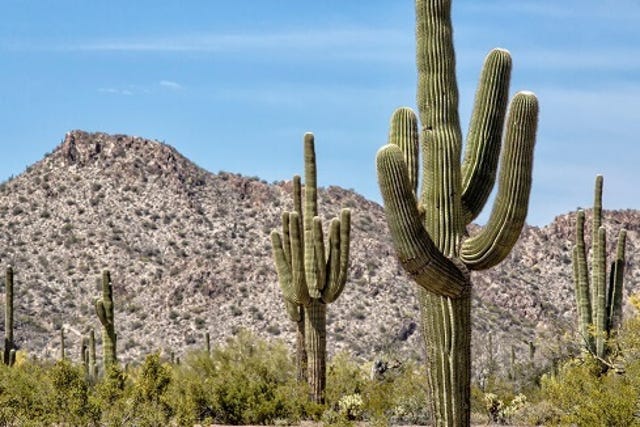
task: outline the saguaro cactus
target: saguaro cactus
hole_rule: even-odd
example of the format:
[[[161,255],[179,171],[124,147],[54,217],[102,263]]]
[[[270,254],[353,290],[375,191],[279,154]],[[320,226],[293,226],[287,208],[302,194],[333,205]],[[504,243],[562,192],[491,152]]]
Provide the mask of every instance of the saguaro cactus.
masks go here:
[[[585,215],[583,210],[577,211],[576,226],[576,241],[572,254],[574,280],[577,304],[579,331],[584,343],[584,348],[592,354],[603,360],[607,354],[606,339],[617,329],[621,322],[622,313],[623,281],[625,257],[626,230],[621,230],[618,236],[616,255],[610,267],[609,279],[607,284],[606,259],[606,234],[605,229],[602,225],[602,198],[603,176],[597,175],[595,185],[594,204],[592,220],[592,274],[590,283],[587,262],[587,253],[584,236]]]
[[[332,220],[329,231],[329,241],[326,249],[322,227],[322,222],[318,215],[315,150],[313,133],[306,133],[304,139],[305,179],[304,212],[302,208],[301,185],[299,175],[293,178],[294,211],[282,213],[282,235],[274,230],[271,234],[274,258],[280,284],[290,315],[299,306],[304,307],[304,313],[291,318],[297,322],[304,321],[304,336],[307,359],[307,380],[311,388],[311,398],[316,402],[323,402],[326,379],[326,305],[336,300],[344,289],[347,274],[350,238],[350,209],[342,209],[340,217]]]
[[[504,260],[517,240],[527,214],[538,109],[537,98],[531,92],[519,92],[513,99],[505,122],[511,65],[509,52],[496,48],[487,56],[481,75],[468,135],[464,163],[461,162],[462,138],[458,113],[458,97],[451,23],[451,2],[446,0],[416,0],[417,23],[418,107],[420,112],[423,177],[422,193],[418,200],[418,125],[416,115],[408,108],[400,108],[392,115],[389,144],[380,149],[377,155],[378,177],[388,224],[397,254],[403,266],[418,285],[428,365],[428,379],[436,425],[461,426],[470,425],[470,387],[471,285],[469,271],[489,268]],[[500,167],[498,191],[488,223],[477,233],[469,237],[465,228],[481,211],[495,183],[498,160]],[[502,145],[503,126],[505,133]]]
[[[6,270],[5,281],[5,329],[4,348],[3,361],[5,365],[13,366],[12,352],[15,348],[13,333],[14,323],[13,308],[14,274],[13,269],[10,265]]]
[[[117,336],[114,325],[114,312],[113,299],[112,284],[109,270],[104,270],[102,274],[102,299],[96,301],[95,305],[97,315],[102,325],[102,334],[103,362],[105,368],[117,362],[116,352]]]

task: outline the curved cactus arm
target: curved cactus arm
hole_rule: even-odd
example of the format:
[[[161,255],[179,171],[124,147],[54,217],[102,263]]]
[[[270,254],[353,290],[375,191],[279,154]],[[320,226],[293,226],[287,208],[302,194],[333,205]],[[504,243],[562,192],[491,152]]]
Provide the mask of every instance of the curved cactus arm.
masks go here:
[[[271,233],[272,249],[274,259],[278,276],[278,281],[283,293],[284,298],[293,304],[306,305],[310,302],[304,277],[304,267],[300,235],[299,218],[297,213],[289,213],[289,231],[291,255],[291,263],[287,262],[282,238],[276,230]]]
[[[404,268],[421,287],[438,295],[452,297],[460,297],[469,287],[469,283],[464,272],[450,260],[440,253],[422,224],[401,149],[394,145],[386,145],[377,152],[377,165],[378,181],[383,198],[386,217],[397,254]]]
[[[404,159],[407,167],[410,183],[414,193],[417,194],[418,186],[419,164],[419,136],[417,118],[413,110],[407,107],[400,107],[393,112],[390,122],[390,127],[388,143],[397,145],[402,150]]]
[[[511,68],[511,57],[508,51],[503,49],[493,49],[486,57],[477,90],[467,140],[464,161],[462,165],[462,206],[465,224],[470,223],[480,214],[494,186],[501,145],[504,122],[507,107]]]
[[[472,270],[486,269],[496,265],[506,257],[516,242],[526,219],[530,189],[538,112],[538,101],[532,92],[519,92],[513,99],[507,123],[506,136],[502,156],[498,192],[489,221],[480,233],[464,242],[461,251],[461,260]]]
[[[623,286],[623,282],[625,258],[626,230],[622,229],[619,233],[615,258],[611,265],[609,287],[608,291],[607,314],[608,319],[607,324],[607,332],[611,332],[620,326],[622,314]]]
[[[316,262],[315,266],[316,270],[316,288],[320,293],[324,289],[326,281],[326,260],[324,240],[324,236],[322,226],[322,220],[317,216],[313,218],[313,231],[314,253],[314,258]]]
[[[95,304],[96,313],[102,325],[106,328],[108,328],[110,323],[107,314],[105,307],[102,300],[97,300],[96,299]]]
[[[302,319],[300,308],[300,306],[289,301],[285,299],[284,300],[286,310],[290,319],[294,322],[300,322]]]
[[[350,229],[350,209],[343,209],[341,212],[341,218],[333,220],[330,227],[329,240],[329,258],[327,262],[327,286],[323,292],[322,297],[323,302],[327,304],[336,300],[342,292],[346,284],[347,272],[349,261]]]
[[[291,265],[291,247],[290,242],[291,240],[289,231],[290,227],[289,222],[289,212],[283,212],[281,216],[282,226],[282,236],[281,241],[284,259],[287,265]]]

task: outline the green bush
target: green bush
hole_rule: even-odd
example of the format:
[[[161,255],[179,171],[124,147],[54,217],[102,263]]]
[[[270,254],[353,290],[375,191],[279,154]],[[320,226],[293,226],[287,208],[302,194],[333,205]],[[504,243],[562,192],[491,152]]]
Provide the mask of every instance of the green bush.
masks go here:
[[[310,406],[305,402],[308,391],[305,387],[296,383],[294,366],[284,345],[278,342],[269,342],[256,338],[246,331],[241,331],[236,337],[228,341],[225,347],[212,350],[211,357],[202,352],[193,353],[187,356],[184,364],[175,368],[175,379],[170,392],[172,401],[175,402],[176,418],[180,424],[188,424],[196,422],[213,422],[227,424],[266,424],[281,420],[293,422],[308,414]]]

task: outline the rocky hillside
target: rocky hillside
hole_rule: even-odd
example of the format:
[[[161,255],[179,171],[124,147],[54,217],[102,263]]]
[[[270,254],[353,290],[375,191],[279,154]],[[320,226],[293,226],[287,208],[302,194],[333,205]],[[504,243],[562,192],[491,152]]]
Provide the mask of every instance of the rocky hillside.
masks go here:
[[[269,232],[278,227],[281,210],[291,208],[291,181],[272,183],[229,173],[212,174],[195,165],[168,145],[136,137],[74,131],[49,155],[0,187],[0,266],[13,265],[16,273],[16,343],[31,354],[54,357],[57,353],[60,327],[65,327],[71,358],[77,358],[80,335],[91,328],[100,329],[92,301],[101,294],[96,282],[102,268],[109,268],[112,274],[121,359],[138,361],[144,354],[159,350],[179,354],[204,345],[203,334],[208,331],[217,343],[244,327],[260,335],[293,341],[294,327],[286,316],[271,259]],[[333,186],[320,191],[320,215],[328,221],[343,207],[353,208],[351,277],[342,296],[329,307],[329,352],[344,349],[369,360],[384,352],[420,356],[422,348],[416,323],[419,319],[414,287],[395,260],[381,207],[350,191]],[[519,355],[527,350],[526,343],[533,340],[541,349],[558,344],[555,338],[574,327],[574,310],[570,258],[574,216],[567,213],[545,228],[527,227],[516,249],[500,267],[474,276],[474,345],[481,354],[491,331],[498,352],[513,345]],[[627,293],[638,286],[640,275],[637,269],[640,215],[637,211],[604,212],[610,237],[623,226],[628,229]]]

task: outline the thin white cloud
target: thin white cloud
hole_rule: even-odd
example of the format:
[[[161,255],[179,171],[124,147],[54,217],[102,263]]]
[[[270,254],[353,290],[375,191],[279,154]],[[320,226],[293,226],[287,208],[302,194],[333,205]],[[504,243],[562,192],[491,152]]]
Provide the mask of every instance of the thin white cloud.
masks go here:
[[[100,88],[99,87],[98,92],[112,94],[123,95],[127,96],[134,95],[132,91],[127,89],[109,88]]]
[[[80,52],[95,53],[105,52],[124,53],[132,52],[147,53],[207,53],[252,54],[258,57],[277,54],[292,55],[306,55],[331,59],[382,61],[410,61],[413,57],[413,35],[404,29],[400,30],[363,28],[353,29],[338,29],[331,29],[304,31],[289,31],[246,34],[211,34],[178,35],[167,37],[149,37],[114,39],[89,40],[57,44],[26,42],[0,45],[6,50],[24,51]]]
[[[172,90],[179,90],[184,89],[182,85],[176,82],[167,80],[163,80],[159,82],[159,85],[167,89]]]

